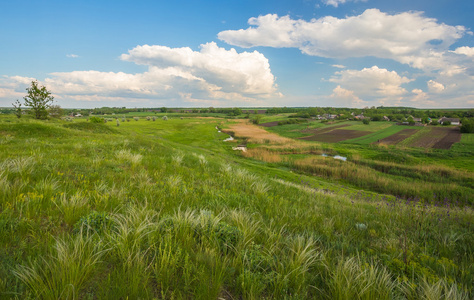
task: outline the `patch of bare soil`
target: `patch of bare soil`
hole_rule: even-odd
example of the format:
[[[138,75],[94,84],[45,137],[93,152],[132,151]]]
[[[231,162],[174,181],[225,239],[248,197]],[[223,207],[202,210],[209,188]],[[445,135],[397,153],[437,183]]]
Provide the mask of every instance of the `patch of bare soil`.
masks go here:
[[[448,134],[444,136],[441,140],[434,144],[433,148],[438,149],[450,149],[453,144],[458,142],[461,140],[461,136],[460,129],[457,127],[454,127],[450,128],[446,128],[449,129]]]
[[[361,137],[370,133],[370,132],[366,131],[350,130],[338,129],[333,130],[321,132],[312,136],[300,138],[300,139],[304,140],[324,142],[331,143],[335,143],[350,139]],[[340,125],[344,127],[347,125]]]
[[[279,121],[273,121],[275,122],[270,122],[259,124],[259,126],[266,127],[271,127],[278,126]]]
[[[328,127],[319,128],[311,129],[305,129],[300,132],[305,133],[319,134],[332,131],[333,130],[345,127],[350,126],[349,124],[342,124],[344,125],[339,125]]]
[[[379,143],[381,144],[390,145],[394,145],[404,140],[412,135],[417,132],[417,129],[403,129],[397,133],[380,140]]]

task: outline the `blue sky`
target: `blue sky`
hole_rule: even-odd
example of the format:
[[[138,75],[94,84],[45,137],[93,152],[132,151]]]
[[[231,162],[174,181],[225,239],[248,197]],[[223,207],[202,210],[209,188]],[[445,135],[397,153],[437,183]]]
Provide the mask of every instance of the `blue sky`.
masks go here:
[[[472,17],[474,5],[472,0],[391,1],[369,0],[283,0],[169,1],[18,1],[0,1],[0,107],[8,106],[25,95],[25,88],[35,79],[52,91],[57,104],[63,107],[92,107],[111,106],[142,107],[325,106],[348,107],[383,106],[406,106],[424,108],[474,107],[474,21]]]

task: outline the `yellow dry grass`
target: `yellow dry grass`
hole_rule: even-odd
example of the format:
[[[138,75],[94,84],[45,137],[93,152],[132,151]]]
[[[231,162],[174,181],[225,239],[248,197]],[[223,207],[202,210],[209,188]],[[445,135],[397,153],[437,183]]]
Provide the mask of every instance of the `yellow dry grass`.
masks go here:
[[[245,157],[249,157],[266,162],[273,163],[281,162],[281,156],[274,152],[271,152],[266,149],[260,148],[252,148],[254,149],[249,149],[241,154]]]
[[[235,119],[236,123],[230,124],[228,128],[222,131],[227,132],[233,132],[235,137],[240,138],[247,138],[248,142],[254,143],[265,144],[277,144],[294,143],[294,140],[288,138],[282,137],[276,134],[268,132],[262,128],[255,125],[251,124],[246,120],[236,120]]]

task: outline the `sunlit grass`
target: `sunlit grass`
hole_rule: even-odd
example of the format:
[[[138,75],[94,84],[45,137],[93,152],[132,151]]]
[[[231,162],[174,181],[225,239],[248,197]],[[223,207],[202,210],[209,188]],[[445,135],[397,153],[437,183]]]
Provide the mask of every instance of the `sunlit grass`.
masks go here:
[[[220,299],[428,299],[432,298],[467,299],[473,296],[473,209],[468,206],[453,206],[450,201],[432,204],[364,191],[326,179],[296,173],[298,161],[309,155],[317,157],[313,164],[325,172],[386,184],[388,190],[397,184],[380,175],[371,177],[373,170],[406,172],[407,176],[422,175],[428,178],[447,177],[453,182],[452,189],[469,185],[471,174],[446,167],[407,165],[394,161],[371,161],[364,156],[354,157],[355,162],[348,163],[320,156],[320,152],[335,154],[322,145],[265,144],[265,151],[285,156],[298,155],[296,160],[267,163],[235,155],[216,130],[216,120],[171,118],[165,122],[159,117],[155,122],[145,120],[107,124],[118,131],[113,133],[100,133],[62,127],[61,123],[37,130],[30,126],[31,135],[0,126],[0,131],[16,137],[2,144],[0,180],[0,297],[59,299]],[[433,182],[429,189],[436,190],[438,182]],[[44,131],[55,126],[52,135]],[[309,168],[310,160],[300,166]]]

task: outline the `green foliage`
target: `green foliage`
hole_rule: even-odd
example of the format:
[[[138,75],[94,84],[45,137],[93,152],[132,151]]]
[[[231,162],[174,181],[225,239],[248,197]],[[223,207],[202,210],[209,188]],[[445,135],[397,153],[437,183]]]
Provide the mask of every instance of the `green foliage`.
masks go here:
[[[451,125],[451,121],[444,121],[442,125],[444,126],[448,126]]]
[[[228,115],[233,116],[238,116],[242,114],[242,110],[240,108],[236,107],[237,108],[233,108],[230,112],[229,110]]]
[[[14,107],[15,115],[18,117],[16,118],[21,118],[22,114],[22,108],[21,110],[22,103],[18,100],[17,100],[11,105]]]
[[[36,119],[47,119],[48,115],[48,110],[53,102],[54,98],[51,94],[51,92],[47,90],[45,86],[38,86],[38,81],[31,81],[31,87],[26,89],[28,94],[24,98],[25,106],[30,107],[33,114]]]
[[[96,116],[93,116],[89,117],[89,122],[92,123],[104,123],[104,119],[100,117]]]
[[[64,113],[63,109],[58,105],[50,105],[48,109],[48,113],[50,117],[55,118],[60,118]]]
[[[261,120],[264,117],[260,115],[255,115],[257,116],[254,116],[251,120],[252,123],[256,125],[260,124]]]
[[[364,125],[369,125],[370,123],[370,119],[366,118],[365,117],[362,121]]]
[[[462,125],[460,129],[461,133],[474,133],[474,119],[467,119],[467,118],[462,120]]]
[[[64,126],[64,127],[77,130],[94,133],[107,134],[112,134],[117,133],[119,132],[115,129],[108,126],[101,121],[100,123],[88,122],[76,122],[62,125]]]
[[[223,119],[190,119],[170,118],[169,122],[124,122],[118,132],[114,122],[102,124],[80,121],[69,123],[22,120],[0,124],[0,297],[59,299],[213,299],[222,298],[245,299],[421,299],[429,298],[470,299],[474,294],[472,261],[474,250],[473,209],[454,202],[450,196],[465,190],[471,195],[472,174],[431,163],[439,159],[459,160],[459,152],[469,161],[472,150],[472,135],[465,135],[455,150],[430,152],[352,145],[331,146],[315,144],[308,145],[306,154],[293,154],[293,145],[265,145],[275,152],[281,147],[289,159],[307,157],[325,162],[324,170],[347,179],[350,174],[356,174],[360,182],[337,181],[317,170],[306,176],[287,163],[269,165],[233,153],[215,128],[226,128]],[[396,188],[418,195],[422,192],[453,191],[444,204],[431,205],[420,201],[396,198],[386,193]],[[361,187],[371,188],[376,180],[382,180],[384,195],[365,191]],[[352,125],[385,131],[387,122],[373,122],[369,127],[353,121]],[[343,162],[318,155],[322,152],[347,156],[349,160]],[[93,128],[110,129],[121,134],[102,133]],[[286,129],[304,128],[308,125],[293,124]],[[310,127],[330,128],[315,121]]]

